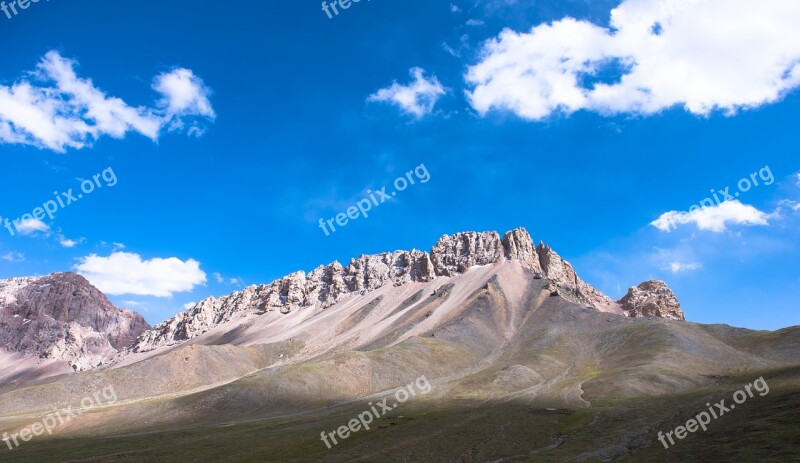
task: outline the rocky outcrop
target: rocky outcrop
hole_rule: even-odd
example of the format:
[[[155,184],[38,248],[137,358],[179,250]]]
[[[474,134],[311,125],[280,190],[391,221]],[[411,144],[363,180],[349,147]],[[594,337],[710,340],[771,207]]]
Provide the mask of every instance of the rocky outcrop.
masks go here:
[[[473,266],[497,263],[503,255],[504,251],[500,237],[497,232],[485,232],[481,233],[471,232],[464,232],[452,236],[446,235],[440,238],[431,250],[431,258],[436,276],[453,276],[463,273]]]
[[[523,228],[518,228],[506,233],[503,238],[503,242],[504,254],[506,259],[519,261],[523,267],[527,268],[533,271],[537,274],[542,275],[543,273],[540,260],[532,239],[528,232]]]
[[[629,289],[628,293],[619,301],[626,315],[633,318],[656,317],[678,320],[685,320],[685,316],[678,300],[674,293],[663,281],[655,280],[651,280]]]
[[[117,308],[98,290],[83,277],[73,273],[58,273],[40,278],[14,278],[0,281],[0,347],[8,351],[17,352],[23,355],[34,355],[44,359],[54,359],[66,361],[76,370],[85,370],[95,367],[112,358],[119,351],[133,345],[139,336],[150,327],[141,315],[131,311]]]
[[[609,312],[622,313],[620,305],[580,279],[570,264],[546,245],[535,246],[528,232],[523,227],[508,232],[501,238],[497,232],[468,232],[442,236],[428,253],[415,250],[361,256],[344,266],[337,262],[318,267],[309,273],[297,272],[265,285],[252,286],[224,297],[205,299],[190,309],[144,333],[134,347],[133,351],[148,351],[161,346],[176,344],[200,335],[220,324],[248,314],[261,315],[274,310],[286,314],[298,310],[324,309],[353,294],[364,294],[390,284],[398,285],[407,282],[427,282],[439,277],[453,277],[466,272],[472,267],[496,264],[506,260],[516,261],[539,277],[549,278],[571,300]]]
[[[540,243],[536,250],[538,255],[543,275],[547,278],[558,283],[574,292],[578,298],[583,300],[598,309],[605,310],[611,307],[615,304],[613,300],[595,288],[589,285],[580,279],[571,264],[561,257],[546,244]]]

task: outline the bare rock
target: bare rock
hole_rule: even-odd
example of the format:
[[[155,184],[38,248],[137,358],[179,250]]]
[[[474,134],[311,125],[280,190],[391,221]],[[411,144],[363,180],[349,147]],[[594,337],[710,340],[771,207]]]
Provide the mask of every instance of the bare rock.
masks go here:
[[[0,346],[6,350],[48,359],[65,360],[76,370],[86,370],[97,366],[112,358],[121,350],[134,344],[138,336],[150,328],[142,316],[132,311],[117,308],[97,289],[82,276],[72,273],[57,273],[39,278],[14,278],[0,281]]]
[[[619,301],[626,315],[633,318],[658,317],[684,321],[685,317],[679,302],[673,291],[669,288],[665,282],[657,280],[651,280],[629,289],[628,293]]]
[[[545,277],[560,284],[564,287],[570,290],[579,298],[600,310],[609,311],[615,304],[612,299],[579,278],[572,265],[561,257],[546,244],[540,243],[536,250],[540,260],[541,270]]]
[[[436,276],[453,276],[463,273],[473,266],[497,263],[503,255],[503,246],[499,234],[495,232],[463,232],[451,236],[447,235],[440,238],[431,250],[431,258]]]
[[[537,274],[543,274],[542,270],[541,263],[532,239],[526,229],[522,228],[518,228],[506,233],[503,238],[503,246],[506,259],[519,261],[523,267],[527,268],[533,271]]]

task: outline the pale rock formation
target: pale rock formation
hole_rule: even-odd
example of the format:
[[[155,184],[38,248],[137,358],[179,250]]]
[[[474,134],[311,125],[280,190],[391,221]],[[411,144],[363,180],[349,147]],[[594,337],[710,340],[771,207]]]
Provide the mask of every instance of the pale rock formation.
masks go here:
[[[464,272],[473,266],[497,263],[503,255],[504,250],[500,237],[497,232],[463,232],[452,236],[446,235],[440,238],[431,250],[431,259],[437,276],[454,276]]]
[[[596,308],[609,311],[615,304],[613,300],[595,288],[589,285],[580,279],[574,270],[571,264],[562,258],[546,244],[540,243],[537,249],[542,271],[545,277],[560,284],[574,292],[577,296]]]
[[[81,276],[73,273],[59,273],[39,278],[28,277],[0,280],[0,348],[27,356],[66,361],[75,370],[86,370],[102,364],[113,357],[121,350],[133,345],[138,336],[150,328],[142,316],[134,312],[117,308],[104,295]]]
[[[527,268],[538,274],[543,274],[540,260],[532,239],[528,232],[523,228],[518,228],[508,232],[504,235],[503,242],[504,254],[506,259],[519,261],[523,267]]]
[[[671,289],[662,281],[656,280],[652,280],[642,283],[635,287],[630,288],[627,294],[619,302],[627,315],[633,318],[656,317],[685,321],[685,316],[679,302]]]

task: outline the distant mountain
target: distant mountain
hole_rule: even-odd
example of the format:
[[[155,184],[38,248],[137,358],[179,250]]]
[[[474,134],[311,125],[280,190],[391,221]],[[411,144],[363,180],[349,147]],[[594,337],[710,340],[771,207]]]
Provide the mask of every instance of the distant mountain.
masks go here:
[[[110,360],[120,351],[134,344],[136,338],[151,327],[140,314],[127,310],[119,309],[109,302],[106,296],[81,276],[73,273],[58,273],[43,277],[29,277],[0,280],[0,348],[8,355],[15,355],[21,358],[35,357],[43,362],[50,361],[67,365],[73,370],[82,371],[96,367]]]

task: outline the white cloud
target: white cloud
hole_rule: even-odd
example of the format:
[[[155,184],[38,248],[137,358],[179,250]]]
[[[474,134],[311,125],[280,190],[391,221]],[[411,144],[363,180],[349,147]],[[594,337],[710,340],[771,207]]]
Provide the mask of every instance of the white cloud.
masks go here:
[[[148,260],[143,260],[139,254],[115,251],[109,257],[102,257],[94,254],[81,258],[79,264],[74,267],[75,271],[85,277],[100,290],[111,295],[121,295],[125,294],[145,296],[166,297],[171,297],[173,293],[191,291],[195,286],[206,283],[206,275],[200,268],[200,263],[192,259],[184,261],[174,257],[168,258],[155,258]]]
[[[415,67],[410,70],[410,75],[415,79],[410,85],[402,85],[395,81],[390,87],[384,88],[369,96],[368,101],[375,102],[387,102],[397,106],[407,113],[419,119],[431,113],[436,103],[447,91],[433,75],[429,80],[424,76],[425,70]]]
[[[460,52],[454,49],[446,42],[442,42],[441,47],[442,45],[442,49],[452,56],[456,57],[460,57]]]
[[[84,242],[86,238],[81,238],[77,240],[73,240],[68,238],[59,232],[58,236],[58,240],[60,245],[65,248],[72,248]]]
[[[214,121],[216,115],[208,98],[210,90],[206,88],[202,80],[195,76],[192,71],[184,68],[178,68],[169,73],[162,74],[156,77],[152,88],[165,96],[158,104],[167,110],[167,119],[174,121],[170,125],[170,130],[179,130],[185,127],[185,118],[193,116],[200,116]],[[193,123],[186,131],[191,136],[201,136],[205,130]]]
[[[769,225],[768,220],[771,215],[761,211],[752,206],[743,204],[737,200],[723,202],[715,206],[699,208],[694,206],[689,212],[668,211],[650,224],[663,232],[670,232],[679,226],[694,223],[699,229],[717,233],[726,231],[728,223],[739,225]]]
[[[28,219],[23,219],[18,222],[14,223],[14,228],[22,235],[29,236],[40,232],[43,233],[49,233],[50,227],[42,221],[34,218]]]
[[[469,26],[481,26],[485,24],[483,20],[477,19],[469,19],[466,24]]]
[[[79,241],[73,240],[67,238],[63,236],[59,238],[59,244],[63,247],[68,248],[72,248],[79,244]]]
[[[669,270],[673,273],[678,273],[697,270],[703,268],[702,264],[698,263],[690,263],[672,262],[669,266]]]
[[[216,272],[212,274],[217,282],[218,283],[223,283],[225,279],[224,278],[220,273]]]
[[[800,172],[795,174],[796,178],[796,185],[799,186],[800,186]]]
[[[795,212],[800,211],[800,203],[792,200],[784,199],[779,202],[778,208],[773,215],[780,216],[781,211],[784,206],[790,209]]]
[[[652,114],[674,106],[683,106],[688,112],[704,115],[719,109],[729,113],[778,101],[800,83],[800,2],[781,0],[671,0],[625,0],[611,12],[611,29],[588,22],[567,18],[520,33],[507,29],[484,45],[480,61],[468,69],[465,79],[474,87],[467,94],[473,108],[483,115],[492,109],[508,110],[525,119],[538,120],[556,113],[571,113],[582,109],[607,114],[625,113]]]
[[[157,76],[153,87],[163,95],[159,105],[154,108],[130,106],[120,98],[110,97],[95,86],[91,79],[79,78],[75,71],[78,62],[62,57],[58,52],[50,51],[42,58],[35,71],[10,86],[0,85],[0,142],[29,145],[64,153],[68,148],[79,149],[91,146],[92,142],[104,135],[119,139],[124,137],[128,132],[136,132],[155,141],[163,127],[184,128],[184,119],[192,116],[213,119],[213,112],[207,99],[208,91],[191,72],[182,68]]]
[[[195,302],[188,302],[183,305],[183,309],[186,310],[192,309],[197,303]]]
[[[123,243],[113,242],[112,244],[114,248],[114,250],[118,250],[125,249],[126,247]]]
[[[14,252],[12,251],[0,256],[0,259],[5,260],[12,263],[20,262],[24,262],[25,260],[25,255],[19,252]]]

